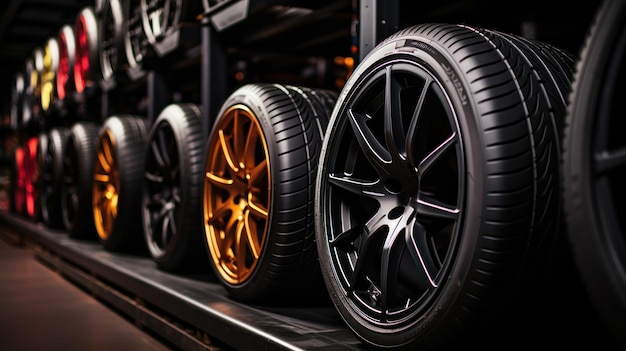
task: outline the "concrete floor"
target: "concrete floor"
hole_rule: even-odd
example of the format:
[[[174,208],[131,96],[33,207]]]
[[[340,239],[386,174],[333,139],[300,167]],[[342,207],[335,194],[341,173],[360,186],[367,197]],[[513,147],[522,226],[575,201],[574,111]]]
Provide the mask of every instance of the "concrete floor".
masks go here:
[[[7,351],[21,351],[40,350],[55,351],[88,350],[92,351],[105,350],[123,351],[128,350],[138,351],[147,350],[154,351],[174,349],[140,329],[128,320],[38,260],[32,249],[18,239],[0,234],[0,349]]]

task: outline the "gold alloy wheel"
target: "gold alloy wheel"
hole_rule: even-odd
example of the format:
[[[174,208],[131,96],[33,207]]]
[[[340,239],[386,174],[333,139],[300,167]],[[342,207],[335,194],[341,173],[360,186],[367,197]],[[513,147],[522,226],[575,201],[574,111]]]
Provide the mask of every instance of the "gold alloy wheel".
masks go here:
[[[114,135],[108,129],[101,137],[98,147],[95,164],[93,188],[93,210],[95,226],[99,237],[103,240],[107,239],[112,231],[117,215],[120,183],[118,166],[115,153],[116,143]]]
[[[260,259],[261,253],[268,236],[268,217],[270,200],[270,164],[268,154],[268,147],[258,120],[249,108],[240,103],[229,108],[219,120],[215,130],[218,137],[212,138],[206,162],[203,207],[204,224],[210,255],[219,274],[229,284],[240,284],[249,279]]]
[[[43,67],[40,79],[41,79],[41,106],[44,111],[48,111],[52,105],[56,94],[55,90],[56,82],[56,73],[58,68],[59,58],[59,49],[57,40],[54,38],[50,38],[47,43],[44,49],[43,62]]]

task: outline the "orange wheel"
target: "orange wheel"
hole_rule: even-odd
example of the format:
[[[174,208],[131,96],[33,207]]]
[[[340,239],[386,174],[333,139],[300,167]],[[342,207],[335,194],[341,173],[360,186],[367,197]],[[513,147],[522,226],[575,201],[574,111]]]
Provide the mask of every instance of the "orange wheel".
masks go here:
[[[145,121],[137,116],[125,115],[107,117],[100,131],[94,164],[94,170],[92,188],[92,196],[94,224],[99,240],[107,250],[120,251],[137,249],[144,242],[143,237],[141,219],[141,184],[143,173],[143,160],[147,138],[147,125]]]
[[[93,207],[95,224],[98,236],[103,240],[107,240],[117,217],[120,185],[117,158],[115,154],[116,142],[114,135],[110,131],[106,131],[100,138],[100,143],[97,152],[94,175],[93,192]]]
[[[313,241],[313,186],[322,137],[334,99],[331,93],[275,84],[251,84],[241,88],[227,99],[212,130],[207,146],[203,200],[203,215],[206,241],[214,271],[233,298],[240,300],[273,301],[285,302],[296,295],[300,299],[305,295],[323,296],[318,288],[323,287],[317,264]]]
[[[207,226],[207,240],[214,265],[218,268],[219,275],[226,281],[232,284],[238,284],[247,280],[258,263],[260,252],[268,235],[267,221],[271,194],[270,189],[270,175],[267,144],[257,118],[251,110],[244,105],[239,104],[229,108],[216,126],[218,136],[213,139],[209,147],[210,153],[207,159],[204,216]]]

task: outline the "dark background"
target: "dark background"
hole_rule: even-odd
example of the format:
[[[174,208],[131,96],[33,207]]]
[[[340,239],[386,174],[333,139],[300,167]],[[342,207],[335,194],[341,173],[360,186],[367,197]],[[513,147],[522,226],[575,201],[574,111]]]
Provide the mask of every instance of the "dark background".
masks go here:
[[[413,24],[431,22],[463,23],[525,35],[530,34],[524,30],[528,23],[532,24],[530,32],[534,38],[551,43],[569,51],[573,54],[577,54],[599,1],[594,0],[576,4],[565,0],[524,0],[512,1],[490,0],[400,0],[400,28]],[[24,70],[26,59],[32,56],[33,50],[37,47],[43,47],[50,37],[57,37],[60,29],[65,24],[74,24],[78,12],[86,6],[93,6],[102,0],[0,0],[0,117],[9,116],[14,73]],[[312,0],[290,1],[286,0],[282,2],[303,5]],[[258,45],[268,45],[265,41]],[[261,2],[268,0],[257,0]]]

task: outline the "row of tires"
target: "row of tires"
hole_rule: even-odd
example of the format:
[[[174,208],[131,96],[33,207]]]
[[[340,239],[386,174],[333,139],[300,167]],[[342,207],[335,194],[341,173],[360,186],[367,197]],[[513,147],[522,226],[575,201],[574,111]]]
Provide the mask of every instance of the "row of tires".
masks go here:
[[[573,250],[576,267],[614,342],[626,346],[623,331],[626,326],[626,243],[622,228],[620,197],[624,168],[620,95],[626,51],[626,3],[606,0],[601,6],[579,57],[546,43],[503,32],[464,25],[425,24],[408,27],[382,41],[358,65],[340,92],[285,84],[245,84],[225,99],[208,137],[203,136],[201,107],[192,103],[170,104],[152,124],[137,115],[118,114],[107,117],[101,125],[85,122],[54,128],[28,140],[14,152],[13,209],[68,233],[71,238],[95,238],[109,251],[147,250],[160,269],[175,272],[209,266],[233,299],[254,304],[302,304],[329,299],[354,334],[369,348],[440,349],[483,344],[517,325],[520,314],[541,313],[536,304],[558,264],[559,252]]]

